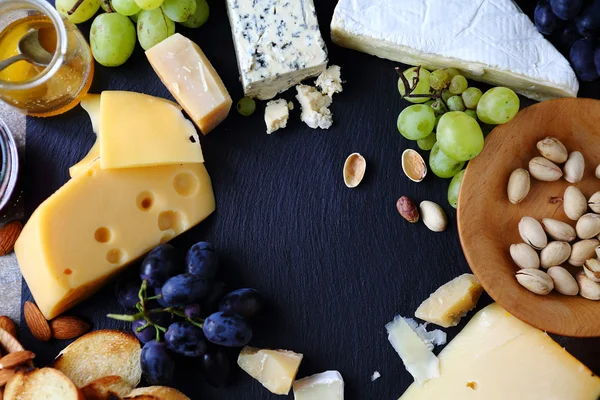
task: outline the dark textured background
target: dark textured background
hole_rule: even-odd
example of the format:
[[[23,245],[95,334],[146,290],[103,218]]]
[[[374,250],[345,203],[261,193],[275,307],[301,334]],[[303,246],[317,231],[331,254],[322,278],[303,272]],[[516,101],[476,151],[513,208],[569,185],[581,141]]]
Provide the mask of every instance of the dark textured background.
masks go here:
[[[298,377],[337,368],[345,378],[347,399],[395,399],[413,381],[388,341],[384,326],[397,314],[411,316],[419,303],[440,285],[469,270],[461,250],[455,224],[456,214],[446,201],[448,181],[430,175],[421,184],[412,183],[402,174],[400,156],[404,148],[417,146],[398,135],[395,118],[406,103],[397,95],[395,63],[338,47],[330,42],[329,25],[336,0],[316,0],[321,29],[329,50],[331,64],[341,65],[345,92],[334,96],[334,126],[327,131],[311,130],[299,120],[299,106],[292,112],[287,129],[266,136],[263,118],[264,103],[260,101],[256,114],[244,118],[233,109],[228,119],[201,142],[217,200],[217,211],[201,224],[173,242],[183,249],[200,240],[211,240],[222,253],[224,281],[232,288],[246,286],[258,288],[270,301],[271,307],[255,328],[253,346],[290,349],[305,354]],[[79,107],[54,119],[28,119],[25,173],[26,205],[28,214],[68,179],[68,167],[84,156],[95,139],[86,113]],[[221,0],[212,0],[210,21],[198,30],[177,29],[200,45],[223,79],[235,101],[243,96],[224,4]],[[139,47],[123,67],[109,69],[98,66],[91,93],[109,89],[130,90],[170,98],[170,94],[155,75]],[[245,374],[238,371],[229,387],[215,390],[198,378],[198,368],[182,359],[177,386],[194,399],[278,399]],[[447,213],[451,224],[445,233],[431,233],[423,224],[409,225],[396,212],[395,201],[402,195],[439,202]],[[106,319],[105,313],[121,311],[114,298],[114,287],[109,287],[70,312],[93,320],[94,328],[126,328],[126,324]],[[596,372],[600,374],[600,341],[592,339],[558,339],[561,344]],[[368,162],[366,180],[355,190],[346,189],[342,177],[343,160],[352,152],[361,152]],[[26,328],[21,331],[25,346],[37,353],[39,362],[48,363],[67,342],[36,343]],[[581,96],[599,97],[598,85],[582,84]],[[372,383],[369,376],[377,369],[383,377]],[[457,334],[468,318],[459,327],[447,329],[450,338]],[[520,2],[530,16],[534,2]],[[31,297],[24,283],[24,300]],[[289,90],[283,97],[292,99],[294,92]],[[479,308],[491,301],[484,296]]]

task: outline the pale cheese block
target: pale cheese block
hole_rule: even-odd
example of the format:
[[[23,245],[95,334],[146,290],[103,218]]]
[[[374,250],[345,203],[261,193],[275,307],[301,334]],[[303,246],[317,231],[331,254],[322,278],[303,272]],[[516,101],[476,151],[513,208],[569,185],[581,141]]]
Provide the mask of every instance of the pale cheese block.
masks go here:
[[[93,294],[126,266],[157,245],[167,241],[196,225],[214,211],[215,203],[210,178],[203,163],[181,164],[155,167],[106,170],[101,168],[97,160],[87,171],[75,176],[37,208],[24,228],[15,245],[15,252],[23,275],[38,306],[46,318],[51,319]]]
[[[344,382],[341,374],[337,371],[326,371],[321,373],[320,373],[300,379],[294,382],[293,387],[295,400],[344,400]]]
[[[200,163],[204,161],[197,133],[193,124],[182,115],[181,110],[162,99],[140,93],[121,91],[103,91],[101,95],[100,116],[100,133],[98,139],[100,143],[100,164],[103,169],[129,168],[187,163]]]
[[[441,376],[428,381],[422,386],[414,382],[399,399],[406,400],[429,400],[433,399],[460,400],[596,400],[600,394],[600,379],[558,344],[551,339],[546,333],[532,327],[512,316],[497,304],[493,304],[478,312],[465,327],[439,354]]]
[[[245,346],[239,354],[237,363],[239,367],[259,382],[272,393],[280,395],[287,395],[290,391],[302,359],[304,355],[286,350],[277,350],[261,349]]]
[[[415,313],[416,317],[423,320],[446,328],[458,325],[462,317],[475,307],[483,291],[481,284],[473,274],[463,274],[441,286],[424,301],[417,309]]]
[[[198,45],[180,34],[176,33],[144,52],[153,68],[172,95],[185,110],[204,135],[208,134],[227,117],[232,105],[232,100],[223,82],[210,62]]]
[[[525,96],[538,100],[559,97],[576,97],[579,86],[576,76],[568,61],[539,33],[531,21],[512,0],[405,0],[399,1],[377,0],[339,0],[331,24],[332,40],[339,45],[409,65],[422,65],[430,70],[449,67],[456,67],[469,78],[489,83],[496,86],[506,86]]]

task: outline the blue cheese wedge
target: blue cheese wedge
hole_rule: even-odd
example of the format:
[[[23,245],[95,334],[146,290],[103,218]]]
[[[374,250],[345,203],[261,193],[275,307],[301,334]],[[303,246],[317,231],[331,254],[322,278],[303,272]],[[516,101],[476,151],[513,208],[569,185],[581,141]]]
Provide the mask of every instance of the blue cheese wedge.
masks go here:
[[[522,95],[535,99],[544,99],[556,97],[576,96],[579,86],[576,76],[569,63],[537,30],[531,21],[512,0],[479,0],[475,1],[455,0],[339,0],[331,24],[332,41],[340,45],[402,63],[423,66],[429,69],[456,67],[469,78],[489,83],[493,85],[510,87]]]
[[[344,382],[341,374],[337,371],[327,371],[303,378],[294,382],[293,386],[294,394],[294,400],[344,400]]]
[[[313,0],[227,0],[227,7],[236,53],[238,64],[245,95],[265,100],[271,99],[281,92],[296,85],[306,78],[318,75],[325,70],[328,61],[327,50],[320,32]]]

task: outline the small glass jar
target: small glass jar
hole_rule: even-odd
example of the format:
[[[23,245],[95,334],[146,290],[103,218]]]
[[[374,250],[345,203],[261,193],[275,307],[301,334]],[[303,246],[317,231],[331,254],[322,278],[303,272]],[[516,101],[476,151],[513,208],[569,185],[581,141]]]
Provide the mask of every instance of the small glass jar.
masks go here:
[[[12,198],[16,186],[19,173],[19,157],[16,143],[10,131],[4,122],[0,119],[0,210],[4,209]]]
[[[46,0],[0,0],[0,61],[18,54],[18,42],[24,35],[32,30],[38,30],[40,44],[53,55],[51,62],[45,67],[38,67],[26,61],[19,61],[0,71],[0,99],[28,115],[45,117],[60,114],[76,106],[89,89],[93,76],[93,59],[90,48],[82,34],[77,27],[65,18],[61,17],[54,7]]]

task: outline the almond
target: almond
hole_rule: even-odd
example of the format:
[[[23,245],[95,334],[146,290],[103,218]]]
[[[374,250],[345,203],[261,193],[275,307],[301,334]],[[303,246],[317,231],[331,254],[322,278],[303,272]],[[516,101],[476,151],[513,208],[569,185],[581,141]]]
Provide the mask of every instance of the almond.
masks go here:
[[[17,335],[17,329],[15,324],[9,317],[5,316],[0,316],[0,329],[4,329],[6,331],[14,337],[18,336]]]
[[[7,355],[1,358],[0,359],[0,369],[5,369],[14,367],[22,364],[35,358],[35,354],[30,351],[17,351],[19,352],[14,352]]]
[[[52,335],[51,329],[48,322],[39,309],[33,302],[27,301],[24,306],[24,314],[25,320],[33,336],[37,339],[43,342],[49,341],[51,339]]]
[[[20,234],[23,227],[22,222],[14,220],[6,224],[0,228],[0,256],[8,255],[13,249],[16,241]]]
[[[68,339],[72,339],[80,336],[89,331],[91,325],[86,321],[80,318],[72,316],[60,316],[51,321],[50,324],[54,339],[60,339],[58,340]]]
[[[0,387],[5,386],[8,381],[13,377],[15,373],[15,369],[4,369],[0,370]]]

